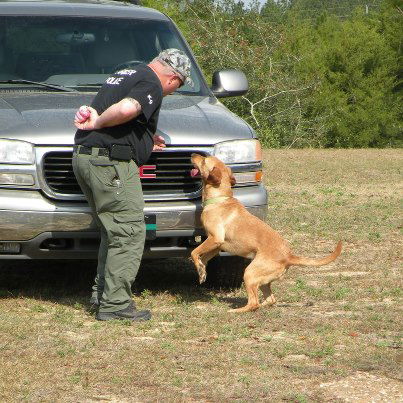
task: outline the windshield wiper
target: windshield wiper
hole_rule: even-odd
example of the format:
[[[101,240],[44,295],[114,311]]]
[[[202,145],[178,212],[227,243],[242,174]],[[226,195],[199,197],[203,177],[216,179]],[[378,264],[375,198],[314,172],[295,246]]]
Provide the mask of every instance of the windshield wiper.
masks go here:
[[[61,91],[72,92],[77,92],[77,90],[70,88],[62,86],[51,84],[50,84],[43,82],[38,82],[29,80],[21,79],[12,79],[10,80],[2,80],[1,79],[0,84],[30,84],[44,87]]]
[[[104,84],[102,83],[79,83],[81,84],[77,84],[73,87],[80,88],[99,88]]]

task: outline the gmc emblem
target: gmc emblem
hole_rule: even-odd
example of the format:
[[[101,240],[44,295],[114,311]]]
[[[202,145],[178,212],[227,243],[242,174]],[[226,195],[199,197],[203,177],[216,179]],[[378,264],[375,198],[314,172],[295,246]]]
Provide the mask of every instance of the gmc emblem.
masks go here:
[[[145,173],[145,171],[151,171],[156,170],[156,165],[144,165],[139,167],[139,175],[141,179],[147,179],[156,178],[156,174],[154,173]]]

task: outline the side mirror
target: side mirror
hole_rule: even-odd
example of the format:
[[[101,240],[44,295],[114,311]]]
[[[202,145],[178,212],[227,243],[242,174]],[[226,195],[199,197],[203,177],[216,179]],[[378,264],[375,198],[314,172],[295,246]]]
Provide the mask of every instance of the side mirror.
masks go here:
[[[234,96],[238,96],[246,94],[249,88],[248,81],[244,73],[240,71],[236,70],[222,70],[214,72],[212,79],[212,85],[211,89],[214,95],[218,98],[229,97]]]

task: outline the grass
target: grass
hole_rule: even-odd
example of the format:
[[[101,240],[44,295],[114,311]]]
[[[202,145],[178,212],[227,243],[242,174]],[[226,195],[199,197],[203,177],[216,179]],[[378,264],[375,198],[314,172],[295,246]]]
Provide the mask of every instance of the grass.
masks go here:
[[[0,401],[130,401],[235,401],[239,402],[266,401],[310,402],[324,400],[319,385],[362,371],[392,379],[399,379],[401,362],[401,224],[399,220],[402,192],[401,170],[403,157],[401,150],[265,150],[265,182],[270,192],[268,222],[290,242],[295,253],[312,257],[324,255],[333,249],[339,239],[344,241],[344,252],[336,262],[320,268],[291,268],[282,281],[274,284],[273,289],[279,303],[272,307],[241,315],[228,314],[226,309],[244,304],[246,296],[244,289],[229,292],[209,290],[198,286],[196,274],[187,261],[178,259],[144,263],[135,285],[136,304],[141,308],[148,307],[153,311],[153,321],[132,326],[129,322],[98,323],[88,311],[88,296],[95,269],[94,262],[10,262],[0,268]]]

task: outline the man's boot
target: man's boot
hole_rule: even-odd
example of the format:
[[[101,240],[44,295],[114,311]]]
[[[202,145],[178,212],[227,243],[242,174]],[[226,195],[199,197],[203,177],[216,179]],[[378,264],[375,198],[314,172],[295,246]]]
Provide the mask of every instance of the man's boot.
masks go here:
[[[140,310],[142,311],[137,310],[133,301],[131,301],[129,305],[125,308],[121,310],[112,312],[98,312],[96,315],[96,319],[102,321],[114,320],[115,319],[121,320],[140,321],[146,321],[151,319],[151,312],[148,310]]]

